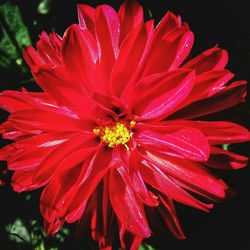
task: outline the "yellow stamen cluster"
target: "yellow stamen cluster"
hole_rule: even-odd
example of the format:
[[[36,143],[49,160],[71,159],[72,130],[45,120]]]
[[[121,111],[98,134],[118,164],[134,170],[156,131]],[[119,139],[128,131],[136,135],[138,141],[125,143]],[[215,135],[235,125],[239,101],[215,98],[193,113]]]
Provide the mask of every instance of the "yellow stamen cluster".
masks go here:
[[[104,142],[110,147],[113,148],[118,145],[120,144],[124,145],[128,150],[128,146],[126,144],[130,139],[131,137],[129,129],[122,123],[120,122],[118,122],[110,126],[102,127],[93,129],[93,133],[97,135],[99,135],[100,139]],[[130,129],[131,128],[136,124],[135,121],[131,121],[129,125],[130,125]]]

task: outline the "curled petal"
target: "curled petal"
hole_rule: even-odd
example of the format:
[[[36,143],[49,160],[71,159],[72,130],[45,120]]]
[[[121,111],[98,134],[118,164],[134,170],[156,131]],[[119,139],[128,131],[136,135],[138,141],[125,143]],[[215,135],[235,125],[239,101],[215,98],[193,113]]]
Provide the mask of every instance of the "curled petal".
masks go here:
[[[228,54],[226,50],[222,49],[220,49],[217,46],[205,51],[184,65],[182,66],[185,68],[190,68],[195,70],[197,75],[207,71],[214,70],[223,70],[226,65],[228,61]]]
[[[194,85],[192,91],[182,104],[177,108],[178,110],[196,101],[204,99],[212,96],[220,92],[229,80],[234,76],[230,71],[226,70],[222,70],[218,71],[209,71],[201,74],[197,76],[193,83]]]
[[[161,20],[157,26],[155,30],[154,36],[154,40],[156,41],[161,39],[169,32],[177,28],[179,28],[181,27],[181,23],[180,22],[176,16],[175,14],[170,11],[169,10]]]
[[[138,250],[141,243],[143,239],[142,237],[135,235],[126,230],[126,228],[123,224],[119,223],[119,235],[121,247],[124,250],[128,249],[133,250]]]
[[[244,156],[228,151],[215,147],[211,147],[211,154],[209,159],[208,160],[205,164],[207,166],[211,168],[220,169],[238,169],[242,168],[246,166],[248,162],[248,157]]]
[[[193,103],[181,109],[171,116],[172,119],[190,119],[207,115],[213,113],[218,112],[236,105],[245,100],[246,93],[247,89],[246,82],[244,81],[237,81],[226,87],[219,92],[217,94],[202,100]]]
[[[141,5],[136,1],[132,1],[126,0],[120,7],[118,14],[120,21],[121,26],[120,24],[121,29],[120,34],[119,43],[120,45],[123,41],[131,31],[133,31],[136,26],[143,21],[143,9]]]

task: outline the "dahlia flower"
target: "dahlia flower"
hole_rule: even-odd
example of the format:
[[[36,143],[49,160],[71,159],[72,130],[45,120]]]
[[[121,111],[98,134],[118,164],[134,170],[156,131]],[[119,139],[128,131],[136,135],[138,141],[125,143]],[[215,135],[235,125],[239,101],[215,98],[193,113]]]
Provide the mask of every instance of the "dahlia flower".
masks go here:
[[[79,24],[72,24],[61,37],[55,33],[46,34],[42,32],[34,50],[32,45],[23,50],[23,54],[35,80],[41,88],[41,92],[31,92],[24,89],[20,91],[3,91],[0,96],[0,106],[11,114],[1,126],[2,137],[14,141],[0,150],[0,158],[8,162],[8,169],[13,171],[12,184],[15,191],[20,192],[44,187],[41,197],[40,208],[47,234],[54,235],[65,222],[71,223],[79,221],[81,225],[90,224],[93,239],[99,242],[100,249],[112,249],[114,238],[119,237],[122,249],[137,249],[143,239],[152,235],[148,218],[157,213],[172,233],[179,239],[185,238],[176,214],[174,203],[178,202],[208,212],[215,202],[223,201],[227,197],[228,187],[221,179],[211,174],[210,168],[229,169],[238,169],[246,165],[247,158],[232,152],[223,150],[220,145],[249,141],[249,133],[247,129],[234,123],[225,121],[210,121],[209,115],[231,107],[243,101],[246,94],[246,81],[229,82],[235,75],[225,68],[228,60],[227,52],[217,46],[209,49],[189,61],[186,60],[194,41],[194,37],[187,24],[169,11],[155,28],[153,20],[144,21],[142,7],[135,1],[125,1],[117,12],[108,5],[101,5],[95,8],[83,4],[77,5]]]

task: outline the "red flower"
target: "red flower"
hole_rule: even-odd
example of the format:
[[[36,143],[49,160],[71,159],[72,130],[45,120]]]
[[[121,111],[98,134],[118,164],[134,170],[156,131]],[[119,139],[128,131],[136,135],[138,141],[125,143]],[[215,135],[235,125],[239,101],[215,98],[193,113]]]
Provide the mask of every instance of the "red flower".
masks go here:
[[[24,49],[24,57],[29,66],[36,81],[43,91],[39,92],[18,91],[5,91],[1,93],[0,100],[1,107],[11,113],[7,121],[2,124],[3,138],[14,140],[12,144],[5,146],[0,152],[1,158],[8,161],[8,168],[15,171],[11,181],[15,191],[20,192],[39,188],[45,186],[41,198],[40,208],[45,221],[45,231],[50,234],[56,233],[65,221],[69,223],[80,220],[83,226],[90,220],[93,238],[98,241],[101,249],[111,249],[118,228],[122,248],[137,249],[143,238],[149,237],[151,232],[147,219],[159,213],[162,219],[177,238],[181,239],[185,237],[178,222],[173,200],[208,212],[215,202],[225,199],[228,187],[222,180],[211,175],[209,168],[237,169],[246,165],[246,157],[221,149],[218,145],[249,141],[249,132],[244,128],[232,122],[218,121],[206,121],[207,115],[229,108],[244,100],[246,92],[246,81],[238,81],[228,84],[234,74],[224,68],[227,63],[227,52],[217,47],[209,49],[188,62],[183,63],[192,48],[194,37],[187,24],[170,12],[166,14],[155,29],[152,19],[144,23],[142,7],[138,3],[127,1],[120,8],[118,15],[110,6],[102,5],[95,9],[86,5],[78,5],[79,25],[75,24],[69,27],[62,38],[53,32],[49,35],[42,33],[35,49],[31,47]],[[205,203],[192,196],[192,192],[208,199],[212,203]]]

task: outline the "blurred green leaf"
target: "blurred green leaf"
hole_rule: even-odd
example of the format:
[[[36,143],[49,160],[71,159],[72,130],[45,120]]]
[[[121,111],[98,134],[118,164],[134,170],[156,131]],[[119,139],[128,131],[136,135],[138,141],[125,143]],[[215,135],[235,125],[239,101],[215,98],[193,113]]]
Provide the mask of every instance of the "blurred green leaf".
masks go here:
[[[30,242],[31,239],[28,231],[23,221],[19,218],[18,218],[13,222],[15,223],[9,224],[6,226],[6,230],[9,234],[9,239],[18,243],[29,242]]]
[[[42,0],[39,4],[37,9],[38,13],[43,14],[44,14],[44,15],[49,13],[51,8],[51,2],[53,1],[49,0]]]
[[[143,243],[144,244],[141,244],[138,250],[154,250],[156,249],[151,246],[147,244]]]
[[[1,25],[0,32],[0,67],[9,68],[14,62],[17,66],[21,67],[23,63],[22,55],[21,51],[23,47],[31,44],[31,42],[27,27],[25,26],[20,13],[18,6],[8,1],[0,4],[0,21]]]

